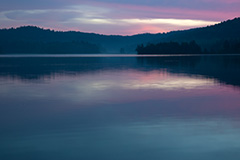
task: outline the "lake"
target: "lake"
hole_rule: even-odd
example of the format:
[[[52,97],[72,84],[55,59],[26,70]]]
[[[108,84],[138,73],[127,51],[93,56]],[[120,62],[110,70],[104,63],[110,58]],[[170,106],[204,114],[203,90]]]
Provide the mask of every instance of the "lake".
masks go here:
[[[27,55],[23,56],[12,55],[0,57],[0,160],[7,160],[95,160],[157,160],[161,159],[166,160],[240,160],[240,56],[234,55],[216,55],[196,56],[192,55],[172,56],[101,55],[82,55],[39,55],[35,56]]]

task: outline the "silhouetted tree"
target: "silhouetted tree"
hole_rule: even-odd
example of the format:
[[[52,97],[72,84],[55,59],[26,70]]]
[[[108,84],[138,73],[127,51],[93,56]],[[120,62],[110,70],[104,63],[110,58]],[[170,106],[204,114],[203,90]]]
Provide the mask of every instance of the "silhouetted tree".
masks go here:
[[[125,52],[124,48],[120,48],[120,53],[125,53]]]
[[[223,51],[225,52],[229,52],[230,50],[230,44],[228,40],[225,40],[224,44],[223,45]]]
[[[184,42],[180,44],[177,42],[164,42],[156,44],[150,44],[150,43],[145,46],[142,44],[137,46],[136,50],[138,53],[139,54],[198,54],[202,53],[201,48],[199,45],[197,45],[195,41],[192,41],[188,43],[186,42]]]

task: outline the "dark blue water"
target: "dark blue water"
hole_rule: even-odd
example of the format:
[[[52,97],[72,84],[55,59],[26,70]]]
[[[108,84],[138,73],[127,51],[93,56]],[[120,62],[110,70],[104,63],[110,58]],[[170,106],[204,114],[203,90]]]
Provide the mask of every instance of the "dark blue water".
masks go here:
[[[32,56],[5,56],[0,57],[0,160],[64,160],[68,159],[75,160],[131,160],[135,159],[144,160],[157,160],[161,159],[170,160],[230,160],[240,160],[240,56],[171,56],[157,57],[111,56],[99,56],[40,56],[36,57]]]

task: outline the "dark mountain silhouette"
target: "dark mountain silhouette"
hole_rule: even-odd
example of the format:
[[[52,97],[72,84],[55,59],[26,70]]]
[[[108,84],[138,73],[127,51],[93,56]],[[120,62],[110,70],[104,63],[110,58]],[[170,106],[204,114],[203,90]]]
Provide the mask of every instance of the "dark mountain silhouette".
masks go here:
[[[222,22],[216,25],[180,31],[173,31],[168,33],[148,34],[140,34],[131,36],[109,35],[104,35],[92,33],[87,33],[72,31],[65,32],[39,28],[34,26],[25,26],[17,28],[4,29],[0,29],[0,53],[101,53],[134,53],[137,45],[151,43],[155,44],[165,42],[189,43],[193,40],[201,47],[202,51],[206,51],[214,53],[224,52],[233,52],[233,50],[239,50],[240,38],[239,39],[240,31],[240,18],[235,18],[235,19]]]
[[[19,28],[1,29],[0,32],[0,52],[5,53],[56,53],[60,50],[63,51],[59,53],[70,53],[66,51],[69,49],[71,54],[75,51],[77,53],[117,53],[124,52],[129,53],[130,51],[134,51],[137,44],[147,42],[154,39],[158,35],[162,34],[144,34],[131,36],[109,35],[111,36],[92,33],[87,33],[71,31],[66,32],[49,30],[50,29],[44,29],[34,26],[24,26]],[[56,51],[53,50],[55,45]],[[72,46],[76,49],[71,49]],[[65,46],[65,48],[62,47]]]
[[[240,18],[235,18],[235,19],[222,22],[221,23],[210,26],[181,31],[173,31],[166,34],[157,40],[150,41],[149,44],[158,44],[164,42],[170,42],[172,41],[182,43],[182,42],[186,43],[191,41],[194,40],[197,44],[201,46],[202,52],[203,53],[240,53]]]

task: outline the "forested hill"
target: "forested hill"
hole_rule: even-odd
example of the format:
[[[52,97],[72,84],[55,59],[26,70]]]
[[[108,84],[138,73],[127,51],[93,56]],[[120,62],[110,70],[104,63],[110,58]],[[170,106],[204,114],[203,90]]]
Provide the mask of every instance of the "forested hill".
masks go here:
[[[157,41],[151,41],[151,43],[168,42],[172,41],[179,42],[189,42],[193,40],[196,41],[197,44],[201,46],[203,52],[220,53],[235,52],[237,49],[239,54],[240,52],[240,22],[240,18],[236,18],[232,20],[228,20],[214,25],[201,28],[197,28],[188,30],[180,31],[176,31],[170,32]]]
[[[199,54],[203,53],[206,54],[210,53],[213,54],[215,53],[220,54],[224,53],[225,54],[234,53],[240,54],[240,18],[235,18],[235,19],[222,22],[218,24],[201,28],[197,28],[188,30],[180,31],[176,31],[170,32],[166,34],[159,39],[148,42],[146,46],[142,44],[137,46],[137,52],[141,54],[149,53],[154,54],[152,53],[163,54],[172,53],[172,54],[176,53],[180,54],[189,53],[195,53]],[[194,41],[199,47],[196,47],[196,44],[190,43]],[[198,50],[200,46],[201,50]]]
[[[1,29],[0,32],[0,52],[3,53],[121,53],[119,52],[126,53],[132,52],[133,53],[138,43],[145,43],[155,39],[155,37],[158,37],[162,34],[144,34],[131,36],[109,35],[103,35],[92,33],[87,33],[72,31],[65,32],[59,31],[55,31],[47,29],[43,29],[35,26],[24,26],[19,28]]]
[[[131,36],[109,35],[103,35],[92,33],[87,33],[72,31],[64,32],[45,29],[33,26],[25,26],[17,28],[4,29],[0,29],[0,53],[131,53],[135,52],[137,45],[150,43],[155,44],[166,42],[190,43],[191,41],[195,41],[200,46],[202,50],[206,50],[210,52],[218,52],[223,49],[218,48],[225,45],[225,49],[230,51],[234,45],[240,43],[240,18],[236,18],[234,19],[225,21],[215,25],[187,30],[179,31],[173,31],[168,33],[150,34],[140,34]]]
[[[240,18],[235,18],[235,19],[224,21],[220,23],[210,26],[200,28],[196,28],[187,30],[179,31],[174,31],[170,32],[164,36],[163,41],[166,39],[167,40],[207,40],[226,39],[239,39],[240,37]]]

